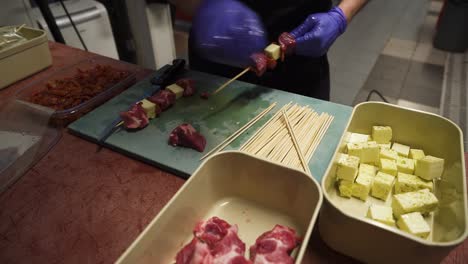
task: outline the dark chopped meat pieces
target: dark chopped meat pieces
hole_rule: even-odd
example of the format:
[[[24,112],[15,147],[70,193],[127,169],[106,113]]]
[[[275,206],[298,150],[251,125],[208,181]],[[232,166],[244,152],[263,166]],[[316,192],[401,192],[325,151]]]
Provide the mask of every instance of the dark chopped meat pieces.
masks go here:
[[[123,112],[120,113],[120,117],[121,117],[124,123],[124,126],[128,129],[137,129],[146,127],[148,125],[149,121],[145,111],[141,105],[142,105],[141,101],[140,103],[134,104],[129,111]]]
[[[206,144],[206,140],[204,136],[199,133],[189,124],[181,124],[172,131],[169,137],[169,144],[175,146],[181,146],[185,147],[192,148],[200,152],[204,151]]]
[[[152,96],[146,99],[156,104],[160,107],[161,111],[164,111],[174,104],[176,100],[176,96],[173,92],[166,90],[161,90]]]
[[[283,62],[284,60],[285,55],[288,55],[293,54],[296,46],[296,41],[294,37],[290,33],[286,32],[284,32],[279,36],[278,41],[280,45],[281,49],[281,58]]]
[[[186,97],[194,95],[196,91],[195,86],[195,81],[191,79],[185,78],[177,81],[176,84],[184,89],[183,96]]]
[[[74,76],[55,80],[48,82],[45,89],[32,95],[29,99],[30,102],[52,108],[56,110],[63,110],[72,108],[85,102],[108,89],[113,85],[121,81],[129,76],[129,72],[119,70],[110,66],[104,65],[98,65],[93,68],[85,70],[79,68]]]

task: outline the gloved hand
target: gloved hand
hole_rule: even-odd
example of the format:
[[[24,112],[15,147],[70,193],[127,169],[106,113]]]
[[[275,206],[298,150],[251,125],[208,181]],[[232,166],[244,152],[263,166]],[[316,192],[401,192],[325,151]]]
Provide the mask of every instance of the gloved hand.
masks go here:
[[[255,66],[255,62],[251,57],[254,53],[261,52],[267,45],[267,41],[266,32],[260,18],[256,13],[245,5],[235,0],[205,0],[198,11],[193,23],[192,34],[196,51],[203,57],[207,59],[215,62],[237,67]]]
[[[329,11],[325,13],[319,13],[310,15],[304,22],[290,33],[295,39],[296,41],[295,53],[300,55],[312,57],[318,57],[325,54],[336,39],[339,36],[344,32],[347,26],[347,20],[342,10],[338,7],[334,7]]]

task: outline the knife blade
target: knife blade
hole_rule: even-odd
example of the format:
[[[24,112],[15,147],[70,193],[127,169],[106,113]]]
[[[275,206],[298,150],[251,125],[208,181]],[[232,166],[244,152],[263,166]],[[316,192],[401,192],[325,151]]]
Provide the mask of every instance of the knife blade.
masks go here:
[[[185,60],[181,59],[176,59],[172,61],[172,65],[165,69],[162,74],[154,77],[150,81],[154,88],[150,94],[146,94],[134,102],[136,103],[150,96],[161,89],[165,88],[168,85],[172,83],[175,79],[178,73],[184,70],[185,64]],[[120,116],[119,116],[111,122],[103,131],[100,136],[98,142],[98,151],[101,149],[107,139],[123,125],[123,122]]]

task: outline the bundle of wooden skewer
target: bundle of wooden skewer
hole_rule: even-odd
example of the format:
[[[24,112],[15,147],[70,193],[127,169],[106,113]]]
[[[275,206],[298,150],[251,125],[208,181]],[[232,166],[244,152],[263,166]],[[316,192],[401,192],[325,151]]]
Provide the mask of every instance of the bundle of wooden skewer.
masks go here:
[[[334,117],[326,113],[319,114],[309,107],[288,104],[283,107],[248,140],[239,150],[280,163],[284,165],[302,170],[310,174],[308,164],[314,153],[329,127]]]

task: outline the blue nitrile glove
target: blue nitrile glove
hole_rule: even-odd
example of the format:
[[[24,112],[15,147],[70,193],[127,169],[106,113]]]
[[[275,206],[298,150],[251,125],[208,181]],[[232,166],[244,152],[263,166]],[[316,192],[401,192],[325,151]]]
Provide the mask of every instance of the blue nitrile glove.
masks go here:
[[[296,40],[296,44],[295,53],[299,55],[314,57],[318,57],[324,55],[337,38],[339,36],[344,32],[347,26],[347,20],[342,10],[338,7],[334,7],[329,11],[325,13],[318,13],[309,15],[305,22],[292,31],[291,34]]]
[[[260,18],[256,13],[245,5],[235,0],[205,0],[199,9],[193,24],[192,35],[194,38],[194,45],[196,50],[202,57],[215,62],[238,67],[245,67],[255,65],[254,61],[249,57],[254,53],[263,51],[267,44],[266,32]]]

